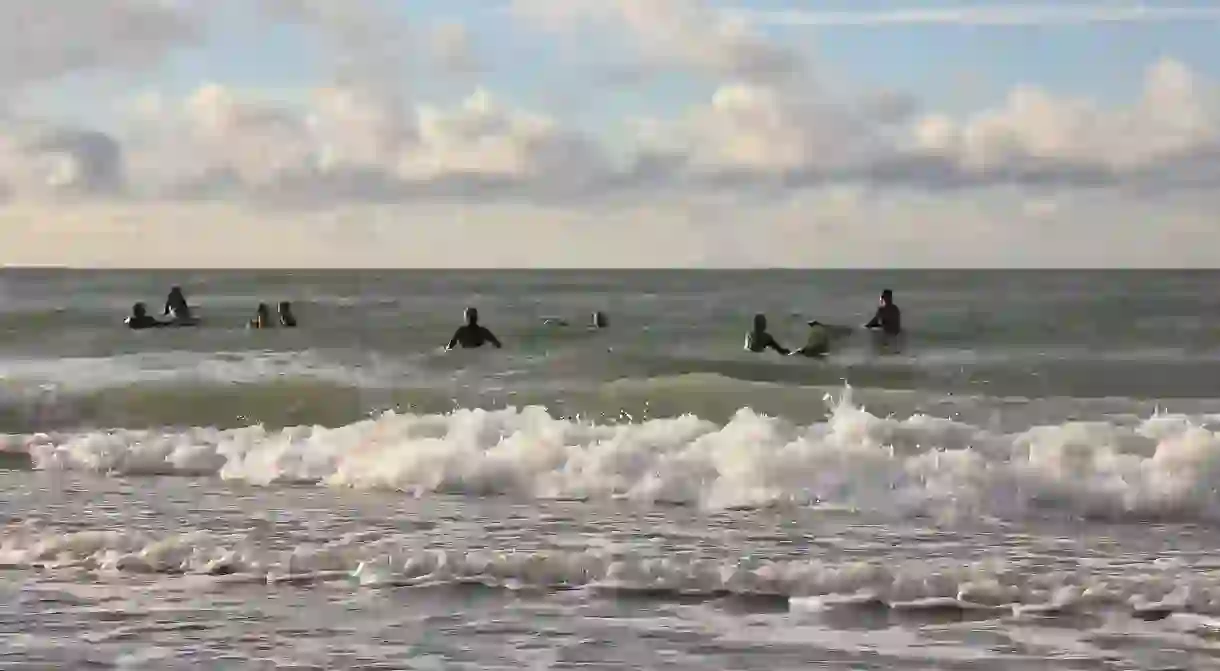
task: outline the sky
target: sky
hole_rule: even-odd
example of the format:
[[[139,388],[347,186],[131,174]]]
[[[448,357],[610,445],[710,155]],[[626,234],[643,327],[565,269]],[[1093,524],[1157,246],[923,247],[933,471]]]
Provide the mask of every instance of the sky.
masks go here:
[[[0,0],[0,264],[92,267],[856,267],[1217,267],[1220,253],[1220,5],[1199,0],[1079,0],[1039,4],[980,0],[110,0]]]

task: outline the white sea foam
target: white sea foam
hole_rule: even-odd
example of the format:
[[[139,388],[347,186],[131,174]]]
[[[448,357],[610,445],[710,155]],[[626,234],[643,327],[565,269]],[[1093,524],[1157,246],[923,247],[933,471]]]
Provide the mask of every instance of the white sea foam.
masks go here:
[[[645,557],[594,550],[503,551],[421,547],[402,537],[369,538],[355,533],[325,544],[272,552],[202,532],[160,537],[114,530],[59,533],[31,529],[24,533],[9,528],[0,538],[0,567],[82,570],[106,574],[138,574],[226,576],[226,581],[280,584],[343,581],[365,587],[416,587],[469,584],[506,588],[580,589],[616,592],[645,592],[657,598],[699,595],[709,598],[764,597],[786,600],[791,611],[810,613],[877,607],[909,612],[970,611],[1022,618],[1054,617],[1110,609],[1144,619],[1162,619],[1176,613],[1220,616],[1220,572],[1146,568],[1138,573],[1047,569],[1031,572],[1027,566],[997,562],[957,562],[929,559],[888,561],[883,558],[843,562],[825,561],[813,551],[803,559]]]
[[[1092,422],[1032,427],[1018,433],[1002,433],[946,419],[920,415],[900,419],[874,416],[845,396],[835,402],[828,420],[803,427],[744,409],[723,426],[693,416],[606,425],[555,418],[539,407],[490,411],[465,409],[442,415],[387,414],[338,428],[301,426],[273,432],[257,426],[238,429],[138,430],[3,437],[4,450],[28,450],[35,468],[140,474],[203,474],[260,485],[305,481],[335,487],[399,490],[416,496],[430,493],[499,494],[539,498],[624,499],[643,504],[678,503],[713,509],[791,504],[824,504],[909,514],[1021,516],[1033,510],[1119,519],[1151,518],[1214,519],[1220,517],[1220,437],[1203,417],[1159,415],[1129,423]]]

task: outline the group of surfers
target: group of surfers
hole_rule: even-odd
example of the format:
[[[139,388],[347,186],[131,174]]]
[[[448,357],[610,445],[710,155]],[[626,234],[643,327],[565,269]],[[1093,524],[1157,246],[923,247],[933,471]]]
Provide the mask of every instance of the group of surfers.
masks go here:
[[[170,316],[169,320],[164,321],[149,315],[145,303],[139,302],[133,304],[131,313],[124,322],[130,329],[137,330],[153,328],[199,326],[199,319],[193,315],[182,290],[178,285],[170,289],[166,299],[162,316]],[[266,303],[258,303],[254,318],[247,323],[247,328],[260,329],[274,327],[270,309]],[[279,325],[286,328],[292,328],[298,325],[290,302],[284,301],[278,304]]]
[[[844,335],[852,331],[851,327],[827,325],[815,320],[808,322],[810,330],[806,344],[795,351],[781,345],[767,330],[767,317],[763,314],[755,314],[753,321],[753,329],[746,335],[744,348],[749,352],[760,353],[770,349],[780,354],[813,357],[823,357],[829,354],[832,340],[837,336]],[[125,321],[129,328],[134,329],[198,325],[198,319],[194,317],[180,287],[175,286],[169,291],[162,314],[171,316],[170,321],[162,321],[148,315],[145,303],[138,302],[133,305],[131,315]],[[490,330],[479,323],[478,309],[469,306],[464,312],[464,324],[455,331],[446,347],[447,351],[459,347],[466,349],[483,347],[486,343],[500,349],[503,345]],[[902,334],[901,311],[893,301],[893,291],[885,288],[880,295],[880,304],[873,317],[863,328],[877,331],[890,339]],[[254,317],[246,326],[254,329],[273,328],[273,321],[267,304],[259,303]],[[279,303],[278,321],[280,326],[290,328],[298,326],[289,301]],[[591,327],[597,329],[608,328],[608,320],[604,312],[593,312]],[[545,323],[563,326],[568,325],[563,320],[549,319]]]
[[[781,345],[767,330],[767,320],[765,315],[757,313],[754,317],[753,329],[747,334],[744,347],[747,351],[758,353],[771,349],[782,355],[788,355],[812,357],[823,357],[829,355],[832,338],[852,332],[852,327],[827,325],[815,320],[808,322],[810,330],[806,344],[797,350],[790,350]],[[878,331],[888,338],[896,338],[902,334],[901,311],[893,301],[893,291],[885,288],[880,295],[880,304],[873,317],[863,328]]]

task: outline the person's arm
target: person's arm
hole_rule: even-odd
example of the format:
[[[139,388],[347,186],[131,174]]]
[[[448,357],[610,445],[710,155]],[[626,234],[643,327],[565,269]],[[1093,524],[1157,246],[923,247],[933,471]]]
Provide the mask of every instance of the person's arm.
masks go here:
[[[878,308],[873,317],[864,327],[869,329],[881,327],[882,313],[882,309]]]
[[[496,337],[489,329],[484,328],[484,333],[486,338],[497,348],[502,348],[502,344]]]
[[[790,353],[788,349],[779,344],[770,334],[767,334],[767,342],[765,346],[770,348],[782,355],[786,355]]]
[[[461,333],[462,329],[460,326],[454,333],[446,347],[446,351],[452,350],[457,345],[460,333]]]

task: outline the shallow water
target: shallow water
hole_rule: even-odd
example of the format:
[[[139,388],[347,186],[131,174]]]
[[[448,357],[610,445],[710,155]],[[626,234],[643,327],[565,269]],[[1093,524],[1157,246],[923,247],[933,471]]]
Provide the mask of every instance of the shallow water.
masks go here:
[[[1211,295],[1220,273],[410,273],[186,274],[16,272],[0,272],[0,655],[2,668],[729,669],[1220,669],[1220,563],[1214,559],[1220,513],[1220,333]],[[799,343],[803,319],[861,324],[882,286],[894,286],[911,335],[902,354],[878,354],[865,339],[846,340],[827,363],[741,353],[741,340],[753,311],[766,311],[781,342]],[[155,299],[172,282],[181,282],[209,325],[201,329],[132,333],[116,327],[130,301]],[[439,352],[466,304],[476,304],[507,347],[503,352]],[[240,327],[255,302],[293,299],[302,329],[250,333]],[[610,313],[611,329],[590,333],[582,324],[594,308]],[[544,327],[548,315],[566,316],[574,327]]]

